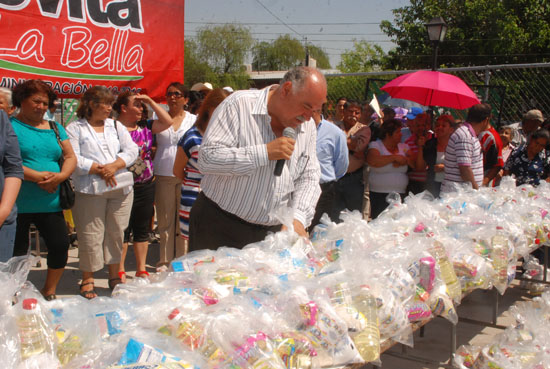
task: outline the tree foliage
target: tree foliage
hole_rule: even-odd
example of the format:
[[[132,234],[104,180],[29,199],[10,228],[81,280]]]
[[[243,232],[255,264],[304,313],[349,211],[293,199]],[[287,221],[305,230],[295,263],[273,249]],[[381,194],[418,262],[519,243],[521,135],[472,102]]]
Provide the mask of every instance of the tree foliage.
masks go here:
[[[198,52],[198,48],[197,43],[193,40],[185,40],[184,75],[185,85],[189,88],[194,84],[198,82],[209,82],[215,87],[231,86],[235,89],[246,89],[250,87],[249,77],[243,69],[230,73],[220,73],[213,70],[201,56]]]
[[[432,67],[432,50],[424,24],[434,17],[442,16],[449,26],[445,40],[440,45],[438,60],[440,65],[450,66],[461,66],[491,64],[545,62],[550,59],[550,3],[545,0],[411,0],[409,5],[392,11],[396,22],[382,21],[381,30],[399,46],[389,52],[387,69],[407,69],[428,68]]]
[[[310,57],[314,58],[316,61],[317,68],[322,69],[330,69],[331,67],[328,55],[326,53],[323,49],[315,45],[308,45],[308,46]]]
[[[286,70],[301,64],[305,57],[305,49],[303,43],[287,34],[279,37],[271,43],[264,41],[257,43],[252,49],[252,54],[253,60],[252,64],[253,70],[261,71],[272,70]],[[327,56],[323,49],[313,45],[308,45],[310,56],[317,60],[317,67],[325,69],[330,68],[330,64]]]
[[[237,24],[226,24],[221,26],[205,27],[198,30],[197,37],[197,50],[202,60],[205,60],[214,72],[223,74],[230,73],[238,73],[242,71],[243,66],[246,56],[253,44],[253,39],[249,29]]]
[[[338,66],[339,70],[345,73],[364,72],[370,72],[379,69],[384,64],[385,53],[379,45],[373,45],[364,40],[354,40],[354,45],[352,50],[347,50],[341,54],[341,60]]]
[[[199,55],[197,51],[197,45],[195,41],[191,40],[186,40],[184,50],[184,75],[185,85],[190,88],[194,83],[208,81],[210,76],[213,74],[212,68],[209,67],[205,62],[201,60]]]

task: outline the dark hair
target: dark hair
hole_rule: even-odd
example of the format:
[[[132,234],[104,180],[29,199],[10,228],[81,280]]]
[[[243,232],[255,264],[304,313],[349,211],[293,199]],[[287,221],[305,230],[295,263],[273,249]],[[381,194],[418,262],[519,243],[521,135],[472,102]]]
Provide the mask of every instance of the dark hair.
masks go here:
[[[177,89],[182,93],[183,97],[188,98],[189,96],[189,92],[188,88],[181,83],[179,82],[172,82],[167,86],[166,93],[170,87],[173,87]]]
[[[396,113],[394,109],[390,107],[384,107],[382,110],[385,118],[388,115],[392,115],[392,117],[395,117]]]
[[[466,121],[470,123],[481,123],[486,119],[491,117],[491,106],[486,103],[481,103],[473,106],[469,109],[467,114]]]
[[[383,139],[394,134],[395,131],[402,128],[402,124],[399,120],[395,119],[390,119],[382,124],[380,127],[380,138]]]
[[[37,93],[45,93],[48,97],[48,106],[54,103],[57,97],[51,87],[41,80],[37,79],[33,79],[22,82],[15,86],[13,90],[12,97],[13,106],[17,107],[21,107],[21,103],[26,99]]]
[[[198,91],[190,91],[189,94],[188,107],[187,109],[190,113],[195,114],[199,111],[198,110],[204,99],[203,95]]]
[[[95,86],[85,91],[80,100],[80,104],[77,110],[77,116],[80,118],[90,118],[92,114],[92,106],[102,103],[108,104],[112,104],[115,100],[114,96],[108,88],[104,86]]]
[[[125,91],[121,93],[120,93],[117,98],[113,105],[113,110],[115,110],[119,115],[121,112],[121,106],[123,105],[128,106],[130,98],[131,97],[135,95],[136,94],[130,91]]]
[[[206,129],[210,120],[210,114],[209,110],[218,106],[230,93],[222,88],[217,88],[210,91],[202,103],[198,111],[198,115],[195,124],[195,126],[203,132],[205,132]]]
[[[350,99],[346,101],[344,105],[344,110],[349,108],[351,106],[356,106],[360,108],[362,108],[361,104],[356,100]]]
[[[550,134],[548,130],[544,129],[538,129],[532,133],[531,134],[529,137],[529,142],[531,142],[531,140],[535,140],[541,138],[543,138],[547,140],[548,143],[550,140]]]
[[[344,96],[340,97],[335,101],[337,102],[341,100],[347,101],[348,100],[347,97],[342,97]]]

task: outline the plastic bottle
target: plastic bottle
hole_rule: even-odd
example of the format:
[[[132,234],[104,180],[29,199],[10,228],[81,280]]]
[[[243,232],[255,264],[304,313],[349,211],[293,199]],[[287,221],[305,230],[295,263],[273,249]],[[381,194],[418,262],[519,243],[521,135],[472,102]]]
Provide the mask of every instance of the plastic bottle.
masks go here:
[[[71,336],[64,341],[64,342],[59,344],[57,351],[57,356],[61,364],[64,365],[68,363],[77,356],[82,354],[82,345],[81,341],[79,337],[75,335],[71,335]]]
[[[493,264],[494,269],[496,274],[496,282],[501,286],[506,286],[508,281],[507,269],[508,267],[508,243],[506,238],[501,235],[497,234],[492,237],[491,241],[492,247],[491,256]]]
[[[331,304],[334,306],[339,306],[343,305],[344,307],[351,306],[352,301],[349,287],[346,282],[342,282],[335,285],[331,288]]]
[[[363,315],[365,322],[364,329],[353,336],[352,338],[361,356],[367,363],[378,359],[380,354],[380,335],[379,330],[376,299],[369,292],[362,292],[353,298],[353,303],[358,312]]]
[[[311,369],[312,367],[312,359],[309,355],[301,354],[296,354],[298,355],[293,355],[293,356],[290,363],[289,364],[289,368],[292,369]]]
[[[430,252],[438,262],[442,278],[446,285],[450,296],[453,300],[459,302],[461,298],[462,293],[460,283],[457,277],[452,264],[450,262],[444,247],[442,243],[438,241],[434,241]]]
[[[48,350],[49,346],[46,327],[40,315],[40,308],[37,303],[37,300],[33,298],[28,298],[22,301],[22,310],[20,315],[17,319],[17,324],[19,332],[20,340],[21,357],[23,361],[32,356],[40,354]]]

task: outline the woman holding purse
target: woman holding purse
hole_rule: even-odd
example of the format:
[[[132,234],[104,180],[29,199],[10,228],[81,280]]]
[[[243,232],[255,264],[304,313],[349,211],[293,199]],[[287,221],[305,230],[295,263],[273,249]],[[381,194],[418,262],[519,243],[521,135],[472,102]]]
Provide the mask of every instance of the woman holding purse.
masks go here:
[[[172,120],[168,112],[146,95],[137,95],[129,91],[121,93],[112,108],[118,113],[118,119],[128,130],[132,139],[138,146],[139,154],[134,164],[128,168],[134,175],[134,198],[128,227],[125,232],[119,275],[123,283],[126,281],[125,262],[128,244],[131,234],[133,238],[133,247],[136,258],[136,277],[148,277],[150,273],[146,272],[146,263],[151,227],[151,219],[154,213],[155,185],[155,178],[153,171],[152,151],[154,134],[164,131],[172,125]],[[138,122],[142,119],[144,103],[148,104],[158,116],[158,120],[154,121],[151,128],[138,126]]]
[[[77,115],[80,119],[67,127],[68,134],[77,158],[77,167],[73,176],[76,198],[73,213],[79,244],[80,269],[84,272],[79,294],[88,299],[97,297],[94,287],[93,273],[101,269],[107,263],[109,275],[109,286],[111,290],[122,281],[118,275],[122,251],[124,232],[128,225],[133,199],[133,174],[126,169],[137,159],[138,149],[124,125],[110,118],[114,96],[105,86],[95,86],[83,93]]]
[[[46,244],[48,251],[47,262],[48,268],[45,284],[41,291],[46,300],[56,299],[56,287],[62,275],[68,259],[69,240],[67,228],[60,203],[60,184],[66,180],[74,170],[76,165],[76,158],[65,131],[59,123],[45,121],[43,117],[50,103],[56,99],[55,94],[47,84],[40,80],[28,80],[14,87],[13,96],[13,104],[20,108],[19,113],[10,120],[18,139],[23,163],[24,179],[16,202],[18,211],[14,252],[14,256],[26,255],[29,251],[29,229],[31,222],[35,225]],[[60,159],[64,160],[61,168]]]

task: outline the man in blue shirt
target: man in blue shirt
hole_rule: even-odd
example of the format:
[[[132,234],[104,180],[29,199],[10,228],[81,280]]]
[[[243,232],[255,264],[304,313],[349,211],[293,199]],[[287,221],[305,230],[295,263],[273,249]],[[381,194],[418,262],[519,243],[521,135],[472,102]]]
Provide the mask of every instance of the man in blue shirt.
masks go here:
[[[346,134],[338,127],[334,124],[324,119],[319,112],[313,112],[312,116],[317,126],[317,132],[316,151],[321,171],[320,184],[322,192],[317,204],[314,217],[310,226],[310,230],[319,223],[322,214],[327,213],[332,220],[336,220],[339,214],[334,214],[335,188],[336,181],[345,175],[349,164]]]

